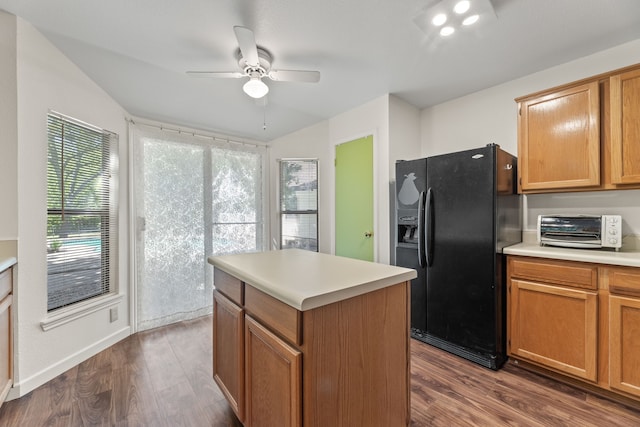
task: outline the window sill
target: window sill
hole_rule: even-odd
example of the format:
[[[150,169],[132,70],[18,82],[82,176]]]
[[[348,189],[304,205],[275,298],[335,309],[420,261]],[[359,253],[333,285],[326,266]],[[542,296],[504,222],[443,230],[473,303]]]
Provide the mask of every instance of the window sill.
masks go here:
[[[58,327],[86,316],[99,310],[113,306],[121,302],[124,297],[122,294],[111,294],[105,296],[96,298],[83,303],[79,303],[67,309],[63,309],[50,315],[44,320],[41,323],[41,327],[44,332]]]

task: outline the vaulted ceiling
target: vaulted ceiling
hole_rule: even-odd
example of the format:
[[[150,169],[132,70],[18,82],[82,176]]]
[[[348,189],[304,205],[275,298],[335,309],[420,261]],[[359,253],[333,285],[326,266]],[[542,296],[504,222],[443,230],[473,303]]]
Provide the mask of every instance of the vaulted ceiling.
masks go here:
[[[575,59],[640,37],[640,0],[492,0],[494,18],[444,38],[425,32],[415,19],[438,0],[180,0],[0,0],[0,7],[31,23],[132,115],[173,124],[218,132],[239,137],[268,141],[336,115],[390,92],[421,109]],[[266,82],[271,90],[261,101],[249,98],[241,89],[245,79],[194,78],[187,75],[186,70],[238,71],[237,42],[233,28],[236,24],[253,29],[257,44],[273,54],[273,69],[320,70],[320,83]]]

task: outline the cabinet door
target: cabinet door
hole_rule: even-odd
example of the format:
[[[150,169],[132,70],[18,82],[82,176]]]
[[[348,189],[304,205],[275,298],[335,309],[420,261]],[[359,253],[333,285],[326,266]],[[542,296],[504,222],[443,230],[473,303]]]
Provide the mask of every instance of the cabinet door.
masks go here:
[[[12,324],[11,317],[12,295],[7,295],[0,303],[0,406],[2,405],[12,385],[13,369],[12,361],[13,357],[12,344]]]
[[[600,185],[600,114],[598,81],[589,83],[537,97],[520,101],[519,122],[519,160],[520,187],[523,192],[541,190],[547,190],[596,186]]]
[[[609,307],[610,325],[610,387],[640,397],[640,299],[615,296],[611,294]]]
[[[246,356],[246,415],[245,426],[250,427],[272,426],[283,427],[301,426],[301,353],[287,344],[250,317],[246,315],[245,322]]]
[[[614,184],[627,184],[640,183],[640,70],[635,70],[610,77],[610,101],[611,179]]]
[[[510,354],[580,378],[596,382],[597,370],[596,360],[597,352],[597,293],[559,287],[512,279],[509,289],[510,307],[510,325],[509,350]]]
[[[229,402],[240,421],[244,421],[244,315],[244,310],[215,290],[214,295],[213,334],[213,371],[214,379]]]

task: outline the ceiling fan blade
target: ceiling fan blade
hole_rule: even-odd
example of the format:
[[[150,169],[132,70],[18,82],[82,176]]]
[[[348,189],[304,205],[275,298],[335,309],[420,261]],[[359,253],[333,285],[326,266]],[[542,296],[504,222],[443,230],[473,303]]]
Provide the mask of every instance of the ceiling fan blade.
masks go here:
[[[191,76],[196,77],[202,77],[207,78],[211,77],[220,78],[240,78],[245,76],[245,74],[240,72],[226,72],[204,71],[187,71],[186,73]]]
[[[308,83],[317,83],[320,79],[320,72],[316,71],[290,70],[272,70],[268,74],[268,76],[271,80],[278,81],[305,82]]]
[[[234,26],[234,29],[241,53],[247,65],[255,67],[259,66],[259,59],[257,47],[254,34],[252,30],[248,28],[240,26]]]

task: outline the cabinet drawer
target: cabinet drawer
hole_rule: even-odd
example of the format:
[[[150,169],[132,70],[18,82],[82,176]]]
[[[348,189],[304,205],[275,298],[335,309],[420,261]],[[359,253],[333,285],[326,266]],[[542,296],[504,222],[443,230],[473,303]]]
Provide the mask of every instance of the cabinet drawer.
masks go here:
[[[509,257],[509,276],[549,283],[558,284],[583,289],[596,290],[598,287],[598,273],[596,265],[578,262],[527,258],[521,257]]]
[[[247,284],[245,288],[245,308],[247,313],[258,319],[265,325],[284,338],[298,345],[302,345],[302,325],[301,312],[286,304]]]
[[[0,301],[6,296],[12,292],[12,268],[9,268],[0,273]]]
[[[240,280],[217,268],[214,268],[214,287],[232,301],[241,306],[243,305],[244,284]]]
[[[630,295],[640,297],[640,268],[609,268],[608,270],[609,286],[610,292]]]

